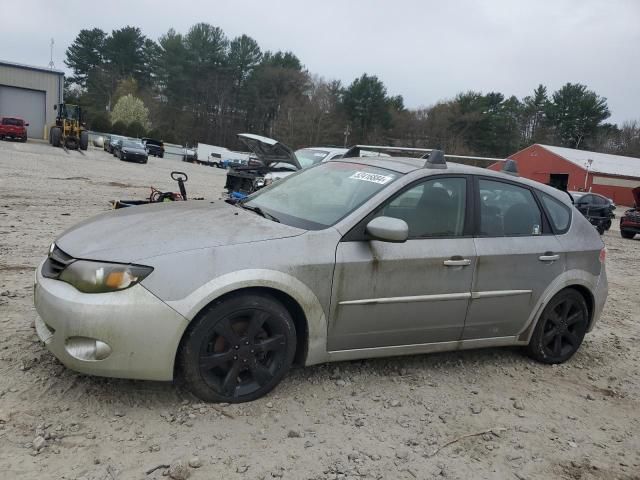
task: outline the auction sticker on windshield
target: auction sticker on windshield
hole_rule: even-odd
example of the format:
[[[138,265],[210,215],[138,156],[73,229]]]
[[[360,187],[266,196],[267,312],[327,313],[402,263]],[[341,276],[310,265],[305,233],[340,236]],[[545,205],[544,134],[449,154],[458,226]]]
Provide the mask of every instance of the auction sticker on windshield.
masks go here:
[[[379,174],[368,173],[366,172],[358,171],[354,173],[348,178],[359,180],[366,181],[379,184],[385,184],[394,179],[392,176],[387,176]]]

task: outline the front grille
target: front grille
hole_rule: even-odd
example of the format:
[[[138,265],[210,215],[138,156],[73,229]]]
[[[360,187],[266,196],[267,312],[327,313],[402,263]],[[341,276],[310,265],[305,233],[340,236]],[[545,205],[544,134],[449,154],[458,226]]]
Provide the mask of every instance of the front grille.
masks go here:
[[[44,277],[57,279],[65,268],[70,264],[76,260],[64,252],[56,246],[55,246],[53,250],[49,255],[42,268],[42,274]]]

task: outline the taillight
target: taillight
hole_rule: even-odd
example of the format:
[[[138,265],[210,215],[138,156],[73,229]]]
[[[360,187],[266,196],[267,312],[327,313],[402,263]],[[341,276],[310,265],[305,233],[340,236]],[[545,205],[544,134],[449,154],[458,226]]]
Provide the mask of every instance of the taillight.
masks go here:
[[[600,263],[604,264],[606,260],[606,247],[604,247],[600,250],[599,257]]]

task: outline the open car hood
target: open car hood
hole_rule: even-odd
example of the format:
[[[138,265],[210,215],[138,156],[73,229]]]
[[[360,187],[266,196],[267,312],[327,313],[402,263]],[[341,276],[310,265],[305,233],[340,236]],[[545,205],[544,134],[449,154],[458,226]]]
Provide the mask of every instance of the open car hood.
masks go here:
[[[246,133],[236,134],[240,140],[251,150],[266,167],[276,163],[287,163],[293,165],[298,169],[302,169],[294,152],[287,146],[273,139],[253,134]]]

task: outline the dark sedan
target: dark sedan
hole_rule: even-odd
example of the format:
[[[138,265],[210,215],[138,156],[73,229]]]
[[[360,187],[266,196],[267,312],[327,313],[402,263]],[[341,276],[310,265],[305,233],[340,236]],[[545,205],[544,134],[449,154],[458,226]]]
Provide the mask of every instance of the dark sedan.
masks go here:
[[[616,206],[609,198],[592,192],[579,192],[571,191],[570,194],[573,200],[575,207],[597,228],[600,233],[603,233],[611,227],[612,220],[615,216],[614,213]]]
[[[120,160],[131,161],[142,163],[147,163],[148,159],[148,154],[144,144],[139,140],[124,139],[118,141],[116,149],[117,155]]]

